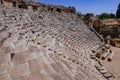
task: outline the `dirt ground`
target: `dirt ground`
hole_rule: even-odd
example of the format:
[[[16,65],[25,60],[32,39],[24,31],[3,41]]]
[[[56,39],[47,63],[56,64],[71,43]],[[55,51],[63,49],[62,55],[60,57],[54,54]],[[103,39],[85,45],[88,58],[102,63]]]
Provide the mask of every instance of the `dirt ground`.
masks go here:
[[[118,80],[120,80],[120,48],[118,48],[111,46],[111,50],[115,52],[115,56],[114,54],[113,58],[111,62],[109,61],[106,60],[108,59],[104,60],[101,61],[105,67],[106,67],[108,71],[114,75],[117,79]]]

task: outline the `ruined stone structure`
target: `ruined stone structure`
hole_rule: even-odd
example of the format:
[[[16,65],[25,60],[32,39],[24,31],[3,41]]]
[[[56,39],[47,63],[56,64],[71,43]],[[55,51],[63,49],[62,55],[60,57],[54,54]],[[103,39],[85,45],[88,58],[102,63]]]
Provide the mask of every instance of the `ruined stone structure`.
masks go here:
[[[86,24],[88,24],[89,27],[92,27],[92,25],[91,25],[93,22],[92,23],[93,19],[92,19],[94,16],[95,15],[91,13],[87,13],[85,16],[85,20]]]
[[[54,5],[46,4],[35,2],[31,1],[33,2],[29,1],[24,2],[24,0],[0,0],[0,5],[7,7],[14,7],[19,8],[32,10],[41,12],[39,11],[49,11],[54,12],[55,11],[59,12],[63,12],[70,13],[68,12],[72,13],[75,13],[76,11],[74,7],[69,7],[59,6],[55,5],[57,6]]]
[[[27,9],[27,6],[23,0],[0,0],[0,4],[3,6],[8,7],[15,7],[20,8]]]
[[[106,20],[101,20],[101,26],[106,27],[115,27],[119,25],[120,25],[120,20],[118,19],[104,19]]]
[[[1,6],[0,9],[0,80],[116,80],[116,78],[112,74],[107,71],[107,69],[96,60],[96,50],[103,46],[104,44],[101,40],[101,39],[97,37],[95,33],[89,29],[81,19],[75,14],[71,12],[72,13],[61,13],[61,8],[60,11],[58,7],[53,8],[51,6],[50,9],[45,11],[44,10],[40,12],[38,11],[34,11],[26,9],[14,8],[7,7]],[[52,12],[48,10],[56,10],[54,9],[58,10]],[[63,11],[65,9],[63,8],[62,8]],[[65,10],[66,12],[66,7]]]

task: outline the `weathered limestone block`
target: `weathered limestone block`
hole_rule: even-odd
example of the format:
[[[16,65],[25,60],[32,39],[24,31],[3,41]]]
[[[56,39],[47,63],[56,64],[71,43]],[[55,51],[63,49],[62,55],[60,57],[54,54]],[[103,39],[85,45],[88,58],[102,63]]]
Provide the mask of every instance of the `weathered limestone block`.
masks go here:
[[[10,75],[11,74],[8,73],[0,75],[0,80],[12,80]]]
[[[0,74],[3,74],[10,73],[10,65],[11,61],[10,54],[4,54],[1,56],[0,65]]]
[[[107,70],[105,69],[103,69],[99,71],[103,74],[107,73]]]
[[[109,61],[111,61],[113,57],[115,54],[115,52],[111,51],[113,52],[109,55],[108,60]]]
[[[15,64],[20,64],[26,62],[28,57],[28,52],[26,51],[22,52],[17,52],[19,53],[16,52],[13,58],[14,65]]]
[[[15,44],[15,49],[16,47],[15,52],[15,53],[18,52],[23,52],[27,50],[27,42],[24,38],[23,40],[18,40]]]
[[[106,50],[108,51],[106,52],[102,55],[102,59],[105,60],[110,53],[110,50]]]
[[[15,65],[13,66],[12,71],[12,75],[13,79],[19,78],[20,77],[29,76],[31,72],[30,73],[30,68],[28,63],[20,63],[22,64]]]
[[[104,73],[106,74],[102,74],[107,78],[109,78],[113,76],[109,73]]]

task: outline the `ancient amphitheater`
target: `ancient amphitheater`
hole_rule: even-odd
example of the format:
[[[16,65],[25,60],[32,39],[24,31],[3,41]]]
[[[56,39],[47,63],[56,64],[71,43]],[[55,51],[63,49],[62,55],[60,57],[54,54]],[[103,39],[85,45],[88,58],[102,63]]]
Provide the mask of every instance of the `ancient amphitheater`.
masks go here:
[[[0,9],[0,80],[116,80],[116,78],[110,73],[107,70],[96,58],[96,50],[97,50],[105,45],[104,44],[98,36],[93,30],[88,28],[82,20],[74,13],[59,12],[55,11],[54,12],[48,11],[43,11],[41,12],[24,9],[9,7],[5,7],[1,6]]]

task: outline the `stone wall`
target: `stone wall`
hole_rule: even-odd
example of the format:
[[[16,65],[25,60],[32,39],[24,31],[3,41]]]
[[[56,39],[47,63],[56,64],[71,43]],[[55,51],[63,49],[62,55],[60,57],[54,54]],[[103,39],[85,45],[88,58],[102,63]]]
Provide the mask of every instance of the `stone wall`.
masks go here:
[[[25,3],[28,5],[28,9],[32,10],[30,9],[41,11],[45,10],[44,11],[58,12],[62,12],[71,13],[76,13],[76,11],[74,7],[67,7],[54,5],[48,4],[39,3],[33,2],[29,2],[31,3]],[[36,7],[38,9],[33,9],[33,7]]]
[[[72,13],[76,13],[76,11],[74,7],[68,7],[53,5],[40,3],[38,2],[24,2],[20,0],[15,1],[17,0],[9,0],[11,1],[7,0],[0,0],[3,2],[0,2],[0,5],[2,5],[6,7],[14,7],[26,9],[37,11],[41,11],[39,12],[44,11],[49,11],[53,12],[53,11],[57,12],[61,12]]]

